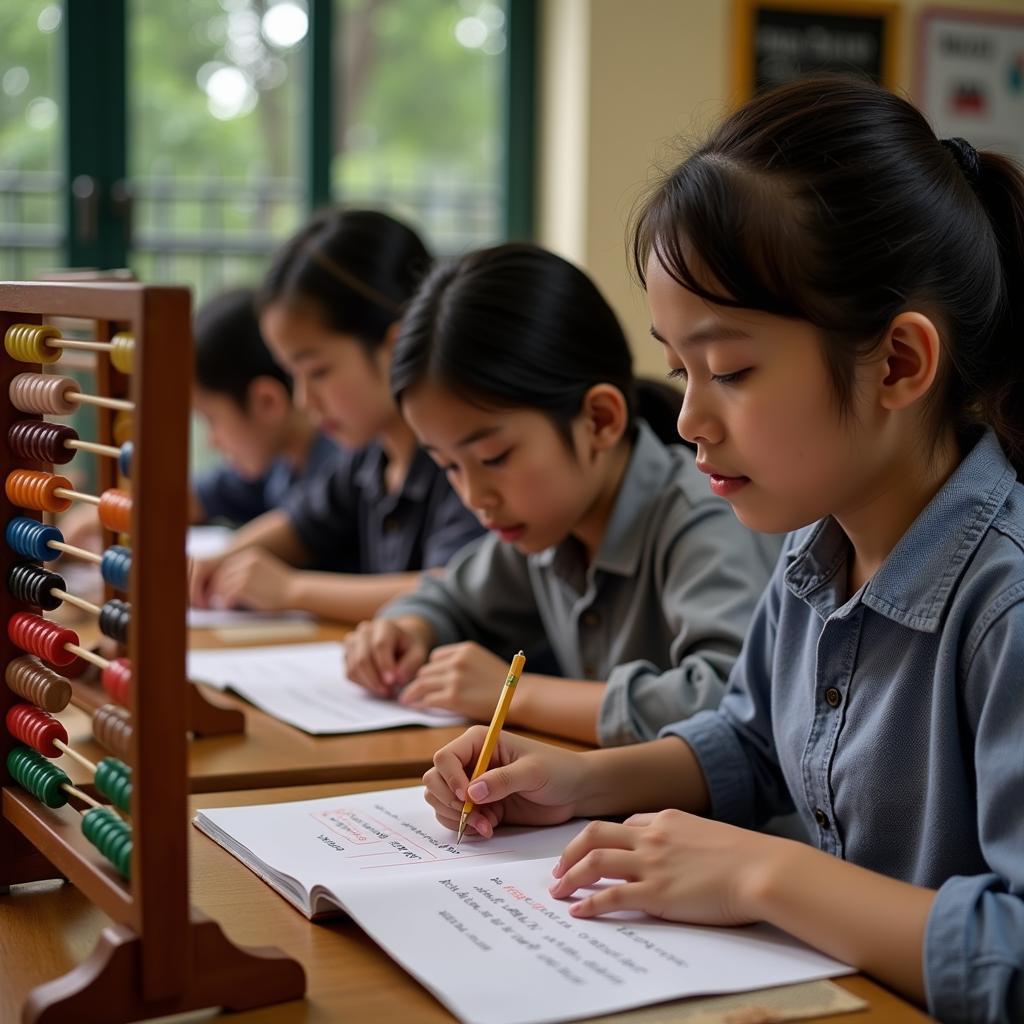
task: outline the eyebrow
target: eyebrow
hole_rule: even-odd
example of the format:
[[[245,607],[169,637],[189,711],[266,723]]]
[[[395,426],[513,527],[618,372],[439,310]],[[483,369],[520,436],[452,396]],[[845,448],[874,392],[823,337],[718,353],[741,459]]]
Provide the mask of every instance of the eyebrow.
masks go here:
[[[459,449],[464,448],[476,442],[491,436],[498,432],[503,428],[499,425],[494,425],[477,429],[456,442],[454,448]],[[437,449],[433,446],[425,443],[422,447],[428,452],[436,452]]]
[[[696,330],[683,339],[684,344],[698,344],[713,341],[748,340],[752,337],[748,332],[738,327],[722,324],[712,324]],[[650,331],[651,336],[663,344],[668,344],[667,340],[651,324]]]

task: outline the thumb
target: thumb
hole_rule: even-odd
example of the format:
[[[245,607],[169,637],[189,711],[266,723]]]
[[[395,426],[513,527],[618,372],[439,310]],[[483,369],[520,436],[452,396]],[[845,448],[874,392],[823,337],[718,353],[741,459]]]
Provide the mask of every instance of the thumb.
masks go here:
[[[512,763],[494,768],[482,774],[469,785],[467,792],[469,797],[475,803],[486,804],[496,802],[521,792],[536,790],[540,784],[539,767],[531,758],[523,758]]]

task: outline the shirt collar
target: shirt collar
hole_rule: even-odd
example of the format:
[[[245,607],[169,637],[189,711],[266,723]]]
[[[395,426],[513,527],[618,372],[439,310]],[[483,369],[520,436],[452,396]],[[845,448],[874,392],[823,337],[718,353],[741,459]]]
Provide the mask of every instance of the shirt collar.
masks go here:
[[[638,421],[636,439],[597,553],[591,568],[630,577],[636,572],[644,541],[644,531],[638,527],[642,517],[666,486],[674,467],[671,454],[644,421]],[[579,544],[571,536],[538,554],[535,559],[538,564],[560,566],[563,562],[577,565],[579,560]]]
[[[363,450],[361,463],[354,474],[355,483],[368,501],[373,502],[383,500],[387,495],[384,480],[384,473],[387,463],[385,452],[379,444],[374,441]],[[437,472],[436,466],[422,448],[417,447],[414,456],[400,490],[393,498],[415,502],[423,502],[427,497],[433,480]]]
[[[991,430],[987,430],[912,524],[859,595],[860,602],[902,625],[925,632],[936,632],[963,569],[1014,487],[1016,474]],[[827,586],[845,566],[849,555],[849,542],[838,523],[831,516],[814,525],[791,555],[785,578],[787,589],[827,617],[831,608],[823,603]]]

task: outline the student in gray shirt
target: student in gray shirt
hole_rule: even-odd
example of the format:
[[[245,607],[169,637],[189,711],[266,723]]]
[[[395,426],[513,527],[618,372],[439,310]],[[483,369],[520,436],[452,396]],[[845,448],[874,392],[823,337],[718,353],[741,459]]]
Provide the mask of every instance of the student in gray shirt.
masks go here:
[[[507,245],[469,255],[430,277],[407,311],[392,363],[392,388],[411,427],[491,534],[456,557],[445,574],[423,578],[417,590],[387,605],[373,622],[363,623],[347,641],[347,668],[351,677],[376,692],[419,706],[445,708],[482,720],[490,716],[508,657],[522,647],[531,665],[552,665],[564,678],[524,674],[508,720],[513,724],[602,744],[622,744],[650,738],[671,721],[717,706],[758,596],[769,576],[777,545],[743,529],[724,502],[710,494],[686,447],[664,445],[642,421],[633,421],[631,356],[614,314],[586,275],[554,255],[532,246]]]

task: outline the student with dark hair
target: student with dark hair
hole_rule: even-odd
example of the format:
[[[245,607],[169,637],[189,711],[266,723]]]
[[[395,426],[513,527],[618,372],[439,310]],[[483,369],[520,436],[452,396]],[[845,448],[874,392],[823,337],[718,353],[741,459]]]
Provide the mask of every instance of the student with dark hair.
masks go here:
[[[347,639],[348,675],[378,694],[392,694],[405,704],[453,710],[479,720],[491,716],[508,651],[525,648],[532,664],[551,651],[563,679],[532,672],[523,676],[508,722],[585,741],[618,744],[654,737],[662,725],[717,704],[777,550],[739,526],[725,502],[706,493],[689,448],[662,444],[646,424],[635,419],[631,353],[615,315],[588,276],[564,260],[535,246],[511,244],[471,254],[435,272],[411,303],[390,368],[393,392],[414,432],[491,535],[459,556],[443,576],[424,578],[416,592],[392,603]]]
[[[238,526],[283,504],[295,485],[318,474],[338,452],[336,446],[313,426],[305,412],[293,405],[291,380],[273,359],[260,334],[253,290],[235,289],[209,300],[198,312],[194,320],[195,362],[193,405],[206,427],[208,442],[226,462],[198,476],[193,485],[191,521],[228,520]]]
[[[668,365],[688,381],[679,429],[698,445],[698,464],[744,522],[759,530],[791,530],[720,707],[666,728],[661,739],[623,750],[577,754],[503,735],[494,768],[469,785],[484,730],[473,730],[438,753],[427,777],[428,798],[443,822],[455,827],[467,791],[478,806],[470,822],[485,836],[500,822],[548,824],[572,817],[638,814],[624,824],[592,823],[571,843],[554,869],[553,897],[581,896],[570,911],[580,917],[633,909],[699,925],[768,921],[921,1002],[944,1024],[1011,1024],[1024,1018],[1024,487],[1024,172],[1008,159],[956,139],[939,140],[910,103],[868,83],[824,77],[787,85],[753,99],[732,115],[659,186],[640,214],[633,251]],[[810,846],[751,830],[770,816],[795,808],[810,831]]]
[[[242,605],[260,609],[298,608],[347,622],[372,615],[382,603],[414,586],[420,570],[438,568],[481,530],[402,420],[387,385],[392,351],[404,307],[431,260],[420,238],[409,228],[381,212],[328,210],[316,216],[285,245],[273,262],[257,298],[261,330],[277,362],[293,377],[297,405],[310,411],[319,429],[342,446],[329,470],[293,491],[283,508],[264,514],[240,530],[225,554],[197,563],[190,579],[194,604]],[[330,572],[309,571],[310,564]]]

